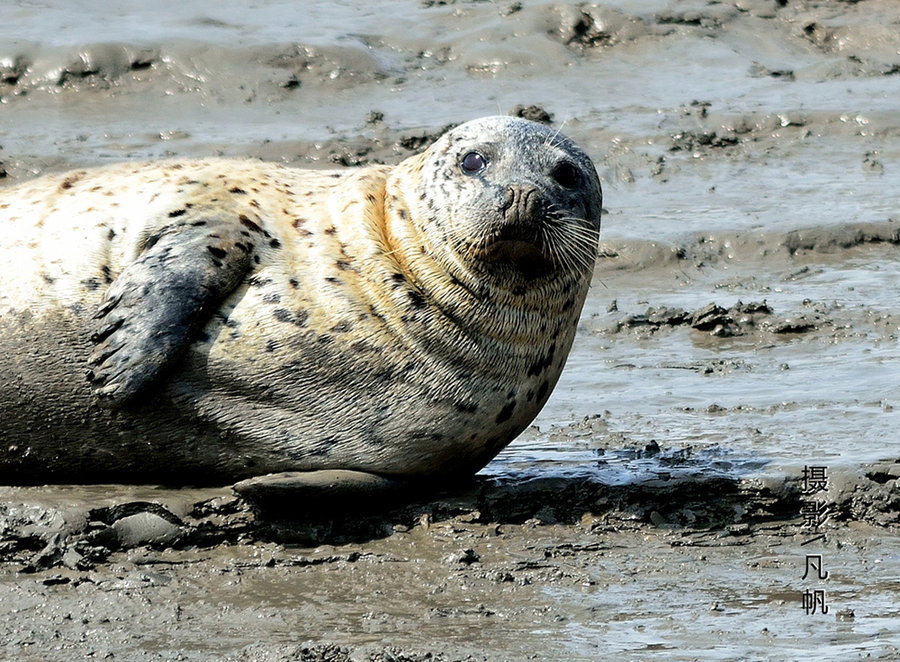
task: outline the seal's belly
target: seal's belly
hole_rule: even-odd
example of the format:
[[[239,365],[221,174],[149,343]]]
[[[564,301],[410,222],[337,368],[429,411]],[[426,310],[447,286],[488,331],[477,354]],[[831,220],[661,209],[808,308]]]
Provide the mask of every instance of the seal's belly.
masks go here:
[[[416,475],[470,473],[481,467],[533,420],[552,390],[562,366],[536,378],[523,373],[516,387],[464,361],[454,363],[435,359],[390,333],[377,317],[367,316],[351,325],[337,317],[321,327],[297,312],[285,323],[286,315],[258,303],[258,294],[249,289],[227,316],[207,326],[204,339],[192,345],[183,368],[167,387],[173,401],[232,436],[236,449],[271,449],[268,470],[345,468],[391,475]],[[269,309],[275,325],[259,313]]]

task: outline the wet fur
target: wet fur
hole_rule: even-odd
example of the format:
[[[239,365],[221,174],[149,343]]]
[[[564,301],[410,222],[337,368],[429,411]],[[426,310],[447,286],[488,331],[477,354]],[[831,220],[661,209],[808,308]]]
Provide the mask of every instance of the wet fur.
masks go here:
[[[341,468],[401,477],[448,476],[477,471],[529,424],[546,401],[563,368],[592,271],[601,200],[595,171],[584,153],[547,128],[521,120],[489,118],[457,127],[426,152],[397,166],[315,173],[251,161],[211,160],[121,165],[48,177],[0,191],[1,256],[7,269],[0,297],[0,480],[17,483],[115,480],[208,483],[278,471]],[[559,247],[577,233],[577,258],[557,259],[541,244],[552,273],[523,276],[511,258],[519,244],[491,243],[530,214],[524,205],[507,212],[510,185],[533,187],[547,196],[540,213],[553,215],[563,238],[539,240]],[[576,161],[584,178],[578,191],[555,190],[546,170],[561,158]],[[460,151],[474,148],[493,153],[490,167],[475,177],[459,173]]]

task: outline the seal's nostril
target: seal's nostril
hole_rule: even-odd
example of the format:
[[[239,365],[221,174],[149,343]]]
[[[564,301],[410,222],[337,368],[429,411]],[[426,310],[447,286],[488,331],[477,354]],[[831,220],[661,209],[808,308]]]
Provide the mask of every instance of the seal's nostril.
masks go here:
[[[501,205],[501,210],[508,224],[527,224],[532,225],[539,222],[543,213],[543,199],[540,193],[533,185],[511,185],[507,187],[504,199]]]
[[[504,200],[501,204],[501,210],[505,212],[513,206],[514,206],[517,195],[517,191],[515,187],[511,186],[508,186],[505,192]]]

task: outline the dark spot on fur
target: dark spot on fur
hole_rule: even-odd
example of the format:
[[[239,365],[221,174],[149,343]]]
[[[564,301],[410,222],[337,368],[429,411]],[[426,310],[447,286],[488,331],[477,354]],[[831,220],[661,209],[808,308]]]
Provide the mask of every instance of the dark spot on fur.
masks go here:
[[[459,412],[466,413],[474,413],[478,410],[479,406],[477,403],[471,402],[460,401],[455,403],[455,407]]]
[[[352,269],[350,263],[344,260],[339,260],[335,263],[338,269],[344,271]]]
[[[294,278],[289,279],[289,283],[293,288],[298,289],[299,287],[299,281]]]
[[[333,326],[330,330],[337,333],[343,333],[350,332],[353,328],[353,323],[350,321],[343,321]]]
[[[340,284],[341,283],[340,279],[339,279],[335,277],[327,277],[326,276],[325,281],[336,284]]]
[[[281,247],[281,242],[277,239],[274,238],[270,240],[269,244],[272,248],[277,249]]]
[[[263,231],[261,227],[250,219],[245,214],[239,215],[239,220],[242,225],[252,231],[262,233]]]
[[[269,353],[275,352],[279,345],[278,341],[272,340],[268,340],[265,347],[265,351]]]
[[[305,225],[306,220],[305,218],[295,218],[295,219],[292,224],[294,228],[299,229],[304,223]]]
[[[299,327],[305,327],[309,316],[307,311],[303,310],[294,313],[284,308],[279,308],[274,310],[273,315],[280,322],[292,324]]]
[[[259,255],[254,255],[254,260],[255,264],[259,265],[261,261]]]
[[[264,278],[260,278],[255,275],[251,275],[247,280],[247,284],[254,287],[262,287],[270,284],[273,282],[272,279]]]
[[[334,226],[330,226],[330,227],[324,230],[324,233],[329,235],[333,235],[336,233],[336,229]]]
[[[212,246],[208,246],[208,251],[216,258],[222,259],[227,255],[227,251],[223,249],[216,247]]]
[[[533,390],[529,390],[526,397],[528,402],[532,402],[534,399],[535,393]]]
[[[115,238],[116,234],[115,230],[111,229],[108,232],[107,237],[107,241],[111,241]]]
[[[556,346],[554,342],[549,348],[546,355],[535,360],[533,364],[529,368],[527,374],[529,377],[538,376],[545,370],[551,366],[555,355]]]
[[[506,405],[498,414],[495,421],[498,424],[502,423],[510,419],[517,404],[515,400],[513,400]]]
[[[538,390],[537,395],[537,400],[542,400],[546,395],[549,388],[549,382],[545,379],[541,384]]]
[[[170,218],[174,218],[179,217],[187,213],[187,209],[179,209],[181,210],[177,210],[169,212],[168,217]]]
[[[55,281],[55,279],[47,274],[46,273],[42,273],[41,275],[44,281],[49,284],[53,284]]]
[[[208,221],[196,221],[191,223],[191,226],[196,227],[201,227],[206,225]]]
[[[82,281],[81,283],[87,290],[93,291],[98,289],[102,286],[98,278],[90,278]]]
[[[413,308],[418,309],[424,308],[426,304],[423,295],[416,291],[409,291],[407,295]]]
[[[104,280],[107,285],[112,283],[113,280],[110,267],[107,265],[103,265],[102,270]]]
[[[245,253],[250,253],[253,249],[253,245],[248,243],[249,244],[245,244],[240,242],[235,242],[234,246],[238,249]]]
[[[281,296],[276,293],[270,293],[263,296],[263,300],[265,303],[274,304],[281,302]]]
[[[230,187],[229,192],[233,194],[242,194],[240,195],[246,194],[246,191],[239,187],[235,186],[231,188]]]

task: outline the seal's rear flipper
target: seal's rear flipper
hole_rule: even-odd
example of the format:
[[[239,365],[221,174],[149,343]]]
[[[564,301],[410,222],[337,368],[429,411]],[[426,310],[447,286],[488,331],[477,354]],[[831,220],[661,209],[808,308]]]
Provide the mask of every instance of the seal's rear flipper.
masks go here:
[[[423,485],[364,472],[347,470],[319,470],[311,471],[285,472],[254,477],[237,483],[232,487],[238,495],[250,503],[264,516],[303,520],[322,519],[351,512],[360,513],[387,509],[423,490]]]
[[[110,286],[94,317],[97,325],[91,339],[95,346],[88,362],[88,377],[100,402],[108,406],[118,406],[132,399],[181,355],[225,299],[242,281],[251,268],[254,245],[239,223],[213,220],[198,220],[166,226],[148,237],[138,257],[124,268]]]

